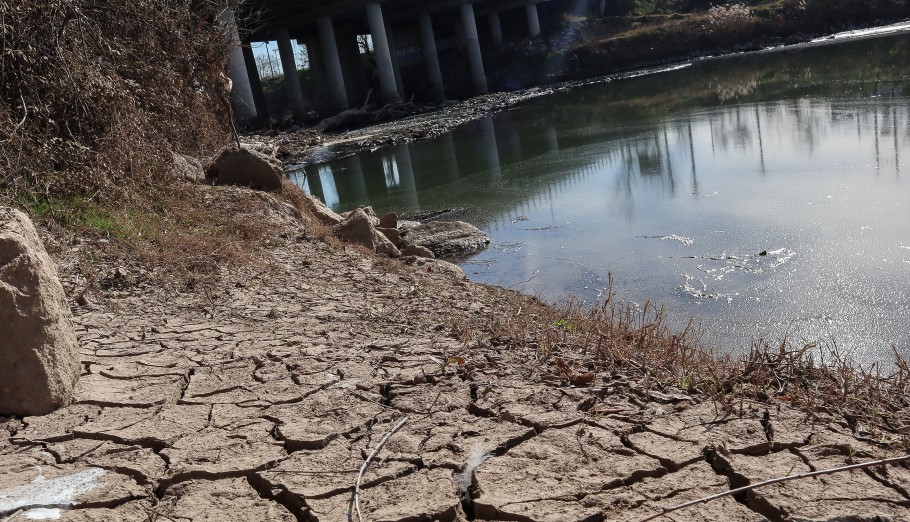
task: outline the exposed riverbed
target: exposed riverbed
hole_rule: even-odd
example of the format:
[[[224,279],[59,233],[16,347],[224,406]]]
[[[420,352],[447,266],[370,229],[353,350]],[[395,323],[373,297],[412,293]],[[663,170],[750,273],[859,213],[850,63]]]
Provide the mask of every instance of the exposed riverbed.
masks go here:
[[[447,217],[468,220],[483,229],[494,239],[490,249],[462,262],[463,269],[475,280],[511,287],[559,302],[572,295],[593,301],[607,288],[610,274],[618,297],[642,304],[647,298],[668,308],[669,316],[681,326],[694,317],[708,342],[728,351],[747,346],[756,337],[834,341],[863,364],[890,358],[892,344],[904,355],[910,350],[910,332],[905,323],[910,307],[910,198],[906,160],[910,155],[910,37],[904,34],[693,62],[658,73],[588,85],[528,101],[519,107],[476,121],[430,141],[399,145],[315,166],[294,175],[298,182],[339,211],[361,204],[404,213],[461,207],[465,210]]]

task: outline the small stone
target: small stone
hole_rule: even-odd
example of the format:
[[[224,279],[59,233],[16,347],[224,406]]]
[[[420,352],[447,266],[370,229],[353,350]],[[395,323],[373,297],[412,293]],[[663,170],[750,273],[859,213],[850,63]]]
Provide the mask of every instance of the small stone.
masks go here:
[[[434,253],[429,249],[425,247],[416,245],[410,245],[400,252],[402,256],[414,256],[426,258],[434,259],[435,257]]]
[[[375,229],[375,239],[376,247],[375,249],[376,253],[382,254],[395,259],[401,255],[398,249],[391,240],[382,233]]]
[[[398,215],[393,212],[389,212],[382,217],[379,222],[379,227],[397,229],[398,225]]]
[[[399,231],[395,228],[376,227],[376,230],[381,233],[387,238],[399,249],[402,245],[402,240]]]

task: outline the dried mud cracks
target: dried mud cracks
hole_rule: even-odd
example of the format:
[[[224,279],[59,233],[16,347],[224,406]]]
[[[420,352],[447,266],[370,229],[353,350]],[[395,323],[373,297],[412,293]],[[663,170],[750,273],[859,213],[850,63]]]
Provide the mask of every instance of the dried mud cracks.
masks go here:
[[[810,422],[790,408],[770,411],[774,436],[761,424],[761,407],[719,419],[711,402],[648,392],[620,376],[604,375],[593,388],[572,388],[528,377],[524,348],[496,350],[476,339],[466,345],[452,334],[452,324],[482,324],[485,316],[515,312],[503,291],[401,267],[286,233],[272,246],[269,270],[224,274],[222,285],[210,291],[171,294],[151,286],[110,293],[99,307],[76,310],[84,368],[75,405],[47,416],[5,421],[0,447],[0,516],[60,516],[62,520],[347,521],[352,488],[363,460],[393,424],[406,414],[411,420],[390,439],[363,477],[361,502],[366,520],[390,522],[476,520],[557,521],[639,520],[670,506],[760,480],[881,456],[882,449],[851,437],[848,429],[834,422]],[[875,520],[900,519],[910,513],[910,471],[895,467],[786,483],[671,514],[667,520]],[[21,492],[93,470],[92,483],[73,495],[25,501]],[[477,469],[467,500],[452,477],[461,471],[471,450],[480,443],[492,449],[493,456]],[[465,366],[439,364],[455,352],[468,360]]]

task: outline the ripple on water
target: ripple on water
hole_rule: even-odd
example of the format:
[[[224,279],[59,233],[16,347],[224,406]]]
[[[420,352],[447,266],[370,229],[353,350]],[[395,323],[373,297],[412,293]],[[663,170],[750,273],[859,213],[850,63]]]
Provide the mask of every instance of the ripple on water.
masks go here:
[[[794,259],[796,255],[795,251],[785,248],[764,251],[757,253],[729,253],[725,252],[720,255],[676,257],[679,259],[705,260],[694,267],[707,277],[704,278],[689,274],[683,274],[685,282],[678,288],[685,293],[697,299],[721,299],[730,302],[741,292],[721,292],[713,288],[707,281],[719,282],[729,275],[770,273]],[[746,284],[735,281],[731,284]]]

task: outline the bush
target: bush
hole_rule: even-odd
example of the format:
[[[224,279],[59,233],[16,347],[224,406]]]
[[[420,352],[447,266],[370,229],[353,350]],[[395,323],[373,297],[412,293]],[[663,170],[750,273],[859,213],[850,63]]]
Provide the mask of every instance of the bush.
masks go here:
[[[738,40],[746,36],[750,36],[754,28],[755,20],[749,7],[743,4],[735,3],[734,4],[713,6],[706,12],[706,33],[716,41]]]
[[[225,143],[225,130],[215,117],[220,105],[216,88],[227,57],[228,41],[218,18],[220,7],[212,0],[181,1],[149,0],[0,0],[0,171],[0,202],[45,199],[52,195],[85,195],[96,201],[115,201],[136,192],[133,187],[153,182],[170,171],[172,150],[197,154]]]

